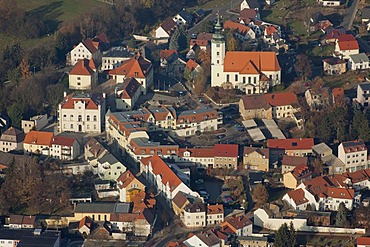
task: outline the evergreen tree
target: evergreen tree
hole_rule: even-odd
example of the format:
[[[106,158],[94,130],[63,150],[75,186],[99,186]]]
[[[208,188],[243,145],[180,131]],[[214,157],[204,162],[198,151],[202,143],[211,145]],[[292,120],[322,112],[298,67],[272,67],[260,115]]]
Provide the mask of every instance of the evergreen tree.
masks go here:
[[[345,227],[349,225],[349,221],[347,219],[348,210],[343,202],[342,201],[339,205],[338,210],[336,217],[336,226],[341,227]]]
[[[179,50],[179,42],[180,32],[178,28],[176,28],[170,39],[169,46],[169,50],[177,50],[175,51]]]
[[[286,223],[282,224],[276,233],[275,237],[275,241],[274,246],[277,247],[288,247],[289,245],[289,239],[290,235],[288,227]]]
[[[294,230],[294,226],[292,222],[290,222],[289,231],[289,236],[288,241],[289,239],[290,246],[294,247],[296,243],[296,237],[297,239],[295,228]]]

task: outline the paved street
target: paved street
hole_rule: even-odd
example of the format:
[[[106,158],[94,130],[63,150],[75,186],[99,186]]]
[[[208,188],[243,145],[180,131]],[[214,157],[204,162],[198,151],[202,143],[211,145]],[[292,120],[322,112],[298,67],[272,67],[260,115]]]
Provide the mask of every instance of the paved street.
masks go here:
[[[359,1],[360,0],[353,0],[352,4],[351,5],[347,10],[344,16],[343,15],[343,20],[342,25],[346,30],[350,30],[352,29],[352,25],[356,14],[358,9]]]

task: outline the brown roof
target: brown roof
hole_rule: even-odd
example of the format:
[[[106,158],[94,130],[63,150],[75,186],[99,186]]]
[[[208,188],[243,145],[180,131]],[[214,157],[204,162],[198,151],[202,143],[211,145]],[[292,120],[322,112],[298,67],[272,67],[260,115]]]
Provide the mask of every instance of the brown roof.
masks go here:
[[[99,41],[99,42],[106,43],[110,43],[108,38],[104,32],[101,32],[99,35],[95,36],[94,40],[95,39]]]
[[[298,99],[296,95],[294,93],[290,92],[283,92],[281,93],[275,93],[265,94],[266,99],[269,105],[274,106],[281,106],[294,105],[298,104]]]
[[[302,181],[303,178],[309,178],[312,174],[312,173],[309,169],[307,165],[303,164],[301,164],[297,166],[291,172],[294,177],[298,180]]]
[[[92,221],[93,222],[91,218],[87,216],[84,217],[80,220],[78,229],[82,228],[84,226],[88,227],[90,229],[92,225]]]
[[[243,153],[244,155],[249,154],[253,152],[256,152],[263,156],[265,156],[268,160],[269,156],[269,150],[268,148],[264,148],[250,147],[244,147]]]
[[[161,25],[161,27],[169,34],[171,33],[172,29],[174,29],[176,26],[176,24],[171,17],[167,18]]]
[[[182,208],[184,205],[188,200],[183,192],[179,191],[176,195],[172,200],[174,204],[178,206],[180,208]]]
[[[204,204],[200,202],[196,202],[194,203],[190,203],[185,206],[184,210],[187,212],[193,213],[198,212],[205,212],[206,209]]]
[[[6,139],[5,140],[6,136],[12,136],[16,137],[16,142],[21,142],[23,141],[25,136],[23,131],[18,129],[11,126],[11,127],[6,130],[1,134],[0,139],[0,140],[4,140],[8,141],[10,140]]]
[[[27,133],[25,138],[24,143],[29,144],[39,145],[50,146],[54,135],[52,132],[33,131],[29,131],[31,132]]]
[[[21,225],[23,221],[23,216],[21,215],[10,215],[10,219],[9,224],[16,224]]]
[[[125,188],[130,185],[132,181],[137,180],[136,176],[129,170],[126,170],[125,172],[120,175],[117,179],[117,182],[119,182],[119,188],[121,189]]]
[[[277,32],[278,31],[275,26],[270,25],[265,27],[265,32],[267,36],[269,36]]]
[[[198,63],[191,59],[190,58],[186,64],[186,68],[187,68],[191,71],[192,71],[198,67],[199,65]]]
[[[83,59],[79,59],[75,65],[74,66],[69,73],[71,75],[93,75],[94,71],[92,70],[97,68],[92,68],[89,66],[92,65],[95,67],[95,64],[90,62],[92,59],[89,60],[85,58]]]
[[[296,206],[298,206],[302,204],[307,203],[308,201],[305,196],[303,189],[299,188],[300,189],[293,190],[288,192],[288,196],[295,202]]]
[[[222,204],[217,204],[215,205],[207,205],[207,214],[221,214],[221,213],[223,214],[224,213],[224,209]]]
[[[76,139],[71,137],[57,136],[55,136],[52,140],[51,144],[53,144],[63,146],[69,146],[69,147],[73,146],[73,145],[76,141]]]
[[[246,8],[242,10],[239,14],[239,19],[243,20],[246,19],[252,19],[256,18],[257,14],[257,11],[254,9],[250,9]]]
[[[134,222],[138,216],[140,214],[138,213],[111,213],[110,216],[110,221],[115,222]]]
[[[200,148],[179,148],[179,155],[180,157],[184,157],[184,152],[189,151],[190,153],[190,157],[214,157],[215,151],[214,152],[214,147],[202,147]]]
[[[336,101],[344,97],[344,88],[342,87],[338,88],[336,88],[332,89],[332,94],[334,98],[334,101]]]
[[[212,39],[213,34],[211,33],[199,33],[196,39],[191,39],[190,41],[190,45],[191,47],[195,45],[202,46],[207,46],[210,42]]]
[[[354,191],[353,189],[341,188],[336,188],[330,187],[332,188],[328,188],[327,192],[327,196],[330,197],[335,198],[348,199],[350,200],[354,198]]]
[[[354,152],[363,151],[367,150],[367,148],[363,141],[350,141],[346,142],[342,142],[343,148],[345,153],[350,153]]]
[[[270,107],[267,100],[266,99],[265,95],[261,94],[256,94],[252,95],[246,95],[241,98],[241,99],[243,102],[244,108],[245,110],[260,109],[262,108],[266,110],[270,108]]]
[[[208,246],[213,246],[220,243],[220,240],[214,232],[211,229],[204,232],[200,232],[195,234],[198,238]]]
[[[288,139],[268,139],[267,142],[267,147],[272,148],[290,150],[313,149],[312,148],[313,145],[314,147],[314,139],[312,138],[292,138]]]
[[[166,59],[172,55],[173,54],[177,54],[177,50],[161,50],[160,53],[160,58],[162,59]]]
[[[120,96],[121,99],[131,99],[135,94],[140,87],[141,85],[135,78],[131,77],[127,78],[125,78],[122,85],[122,90],[123,90]]]
[[[86,148],[90,148],[88,149],[96,158],[107,151],[95,138],[91,138],[85,145]]]
[[[10,215],[10,219],[9,224],[15,224],[22,225],[20,224],[30,225],[34,225],[36,220],[36,216],[30,216],[32,215],[27,216],[19,215]]]
[[[270,52],[262,51],[258,52],[240,51],[227,51],[224,61],[224,72],[241,72],[251,61],[258,69],[258,70],[262,72],[267,71],[280,71],[281,69],[278,61],[275,52]]]
[[[370,246],[370,237],[366,237],[365,236],[361,237],[357,237],[356,242],[357,246],[358,245]]]
[[[253,223],[246,217],[244,216],[232,216],[234,217],[227,218],[224,223],[226,223],[233,228],[237,230],[240,229],[244,228],[244,227],[249,225]]]
[[[89,38],[90,39],[87,39],[83,41],[82,42],[85,47],[93,54],[98,51],[98,49],[94,43],[94,41],[93,40]]]
[[[308,159],[307,157],[291,156],[287,155],[283,155],[282,164],[283,165],[293,166],[297,166],[302,164],[307,165],[308,163]]]
[[[323,59],[323,62],[328,63],[330,65],[345,64],[346,62],[346,61],[336,57],[333,57],[329,58]]]
[[[215,150],[214,156],[217,157],[238,157],[238,148],[239,148],[238,144],[215,144],[214,147],[214,152]]]

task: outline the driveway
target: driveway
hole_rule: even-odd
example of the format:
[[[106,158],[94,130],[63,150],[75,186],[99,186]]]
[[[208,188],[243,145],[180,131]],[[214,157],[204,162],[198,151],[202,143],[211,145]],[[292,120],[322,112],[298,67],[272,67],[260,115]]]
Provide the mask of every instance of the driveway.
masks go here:
[[[350,30],[352,29],[352,25],[357,11],[358,10],[359,0],[353,0],[352,4],[351,5],[347,10],[344,16],[343,15],[343,20],[342,25],[346,30]]]

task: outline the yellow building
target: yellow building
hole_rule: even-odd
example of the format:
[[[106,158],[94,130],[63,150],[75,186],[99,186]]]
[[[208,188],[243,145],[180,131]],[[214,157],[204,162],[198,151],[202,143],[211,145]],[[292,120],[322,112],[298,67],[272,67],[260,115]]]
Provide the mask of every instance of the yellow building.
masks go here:
[[[127,171],[121,174],[117,179],[118,189],[119,187],[120,202],[132,202],[132,200],[133,196],[140,192],[145,190],[145,187],[143,183],[141,183],[131,171],[127,170]]]
[[[269,149],[267,148],[246,147],[245,148],[244,146],[243,158],[243,162],[245,169],[257,170],[264,171],[269,171]]]

